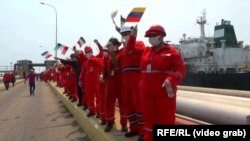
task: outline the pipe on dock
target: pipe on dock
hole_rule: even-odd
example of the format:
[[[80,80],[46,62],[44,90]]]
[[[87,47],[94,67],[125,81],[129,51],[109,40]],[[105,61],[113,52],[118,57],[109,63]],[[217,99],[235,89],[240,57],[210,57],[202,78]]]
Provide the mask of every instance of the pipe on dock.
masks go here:
[[[247,107],[242,107],[234,105],[219,103],[208,101],[196,99],[181,97],[177,97],[177,108],[176,110],[177,114],[188,116],[192,118],[198,119],[212,124],[250,124],[250,109]]]

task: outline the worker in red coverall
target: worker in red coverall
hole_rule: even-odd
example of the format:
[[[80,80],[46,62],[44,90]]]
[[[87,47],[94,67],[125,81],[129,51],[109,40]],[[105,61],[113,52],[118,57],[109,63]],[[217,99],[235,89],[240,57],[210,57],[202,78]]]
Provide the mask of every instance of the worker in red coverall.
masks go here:
[[[141,57],[143,48],[145,48],[145,46],[143,42],[142,41],[138,41],[130,47],[127,43],[130,36],[131,35],[132,27],[128,26],[124,26],[120,28],[120,33],[122,37],[123,46],[124,46],[121,50],[121,57],[122,61],[121,63],[123,78],[123,93],[127,107],[127,113],[130,126],[129,125],[130,131],[125,134],[126,137],[132,137],[138,135],[139,135],[139,141],[143,140],[143,131],[144,133],[143,127],[144,123],[143,120],[143,116],[141,106],[141,100],[140,98],[138,84],[140,80],[141,75],[140,66]]]
[[[81,99],[83,107],[83,110],[87,110],[88,109],[87,100],[86,90],[85,86],[86,88],[85,83],[85,77],[86,79],[85,74],[85,64],[81,59],[80,61],[78,54],[77,57],[78,62],[82,62],[80,75],[79,78],[79,84],[82,89],[82,99]]]
[[[70,82],[69,84],[70,76],[70,72],[71,68],[70,65],[64,64],[63,75],[65,80],[64,87],[64,94],[65,92],[67,96],[70,96],[70,91],[69,88],[70,90],[69,86]]]
[[[148,39],[151,46],[145,48],[142,57],[140,66],[142,71],[141,80],[139,86],[143,109],[144,122],[145,126],[144,141],[152,141],[152,133],[154,125],[158,125],[175,124],[176,100],[177,85],[181,83],[186,73],[186,69],[179,53],[173,46],[165,43],[163,39],[166,35],[165,29],[160,25],[153,25],[146,31],[145,35]],[[132,33],[128,44],[135,44],[137,31],[137,26]]]
[[[6,72],[5,74],[4,72],[3,80],[6,90],[10,89],[9,88],[9,84],[11,81],[11,74],[10,74]]]
[[[84,71],[81,71],[80,79],[82,77],[86,78],[84,83],[87,100],[87,102],[89,113],[86,115],[89,117],[93,116],[99,111],[96,111],[96,103],[98,103],[98,101],[97,92],[96,86],[98,86],[99,77],[100,73],[100,67],[101,63],[102,63],[100,58],[98,58],[98,55],[101,55],[99,54],[103,52],[102,51],[101,49],[99,53],[97,56],[93,56],[93,52],[91,47],[90,46],[86,46],[84,50],[85,54],[84,55],[81,51],[78,55],[84,66]],[[83,76],[81,76],[81,75],[85,75]],[[97,117],[99,117],[98,114]],[[95,102],[96,100],[97,102]]]
[[[97,118],[99,115],[101,122],[102,125],[106,124],[106,120],[105,103],[105,92],[106,82],[104,81],[100,81],[100,79],[99,79],[97,87],[97,93],[98,103],[96,104],[97,108],[97,113],[98,111]],[[107,50],[104,50],[102,46],[96,38],[94,41],[96,45],[97,45],[99,50],[99,54],[96,56],[94,57],[98,58],[98,62],[100,63],[98,70],[98,76],[100,76],[102,74],[104,66],[104,56],[105,58],[108,54]]]
[[[57,57],[54,58],[60,60],[62,64],[69,65],[70,65],[71,71],[70,69],[69,77],[70,75],[69,82],[69,86],[70,84],[69,88],[71,96],[70,98],[72,102],[76,102],[78,99],[79,98],[81,99],[82,93],[81,87],[79,85],[79,78],[81,70],[81,64],[79,64],[76,58],[75,54],[71,54],[70,57],[72,59],[68,60],[61,59]],[[81,106],[81,100],[80,101],[79,99],[77,106]]]
[[[117,38],[110,38],[108,44],[107,43],[108,52],[109,52],[108,56],[105,56],[104,61],[103,78],[106,83],[105,96],[106,94],[105,103],[106,119],[107,125],[104,130],[106,131],[104,132],[110,132],[113,127],[114,122],[115,118],[115,105],[117,98],[118,100],[119,107],[120,113],[120,124],[122,125],[122,129],[123,133],[128,131],[127,124],[127,116],[126,107],[124,99],[122,95],[122,75],[121,70],[122,70],[120,66],[121,62],[116,62],[115,57],[116,59],[120,52],[118,48],[121,44],[118,40]]]

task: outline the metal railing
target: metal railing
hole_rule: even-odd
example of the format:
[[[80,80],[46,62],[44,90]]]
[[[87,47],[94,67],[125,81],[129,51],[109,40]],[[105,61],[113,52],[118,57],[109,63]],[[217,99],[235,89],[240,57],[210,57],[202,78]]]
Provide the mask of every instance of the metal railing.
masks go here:
[[[0,66],[0,72],[13,71],[13,66]]]

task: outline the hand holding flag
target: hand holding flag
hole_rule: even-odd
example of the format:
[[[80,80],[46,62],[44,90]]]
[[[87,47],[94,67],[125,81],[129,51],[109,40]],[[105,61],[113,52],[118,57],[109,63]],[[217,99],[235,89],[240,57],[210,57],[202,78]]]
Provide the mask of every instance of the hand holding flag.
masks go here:
[[[136,37],[137,35],[137,33],[138,29],[136,24],[131,33],[132,36]]]
[[[54,57],[55,60],[59,60],[59,58],[58,57]]]
[[[96,39],[94,39],[94,43],[98,44],[100,42]]]
[[[122,14],[120,17],[120,27],[121,27],[125,24],[126,20],[127,19],[123,18]]]
[[[116,16],[118,12],[118,10],[116,10],[112,12],[111,15],[112,21],[116,28],[117,28],[117,26],[114,19]]]

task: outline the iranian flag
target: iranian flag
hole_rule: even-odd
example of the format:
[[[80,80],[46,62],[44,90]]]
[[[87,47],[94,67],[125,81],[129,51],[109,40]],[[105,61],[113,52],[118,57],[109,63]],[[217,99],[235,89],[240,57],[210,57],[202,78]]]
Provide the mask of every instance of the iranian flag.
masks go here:
[[[60,50],[62,55],[65,55],[69,48],[68,46],[63,45],[59,43],[58,43],[56,47],[54,49],[55,51]]]
[[[46,51],[41,54],[41,55],[45,57],[45,59],[47,59],[51,57],[53,55],[51,54],[47,51]]]
[[[77,41],[77,44],[81,47],[86,43],[85,39],[83,37],[79,37],[81,38]]]

